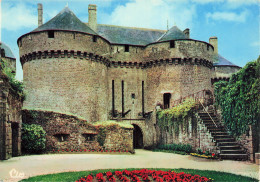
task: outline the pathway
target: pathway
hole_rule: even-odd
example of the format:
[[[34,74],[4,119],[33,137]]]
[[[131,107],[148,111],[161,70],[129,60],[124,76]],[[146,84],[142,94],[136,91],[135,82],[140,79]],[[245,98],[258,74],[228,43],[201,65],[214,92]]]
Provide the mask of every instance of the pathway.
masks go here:
[[[73,171],[78,171],[98,169],[121,168],[186,168],[206,170],[213,170],[227,172],[251,177],[259,179],[259,166],[250,162],[226,160],[222,161],[210,160],[198,158],[187,155],[180,155],[168,153],[154,152],[139,149],[141,150],[137,150],[135,155],[128,154],[124,155],[122,154],[118,155],[114,154],[111,155],[107,154],[52,154],[38,155],[15,157],[5,161],[0,161],[0,180],[9,181],[18,181],[23,178],[27,178],[31,176],[54,173]]]

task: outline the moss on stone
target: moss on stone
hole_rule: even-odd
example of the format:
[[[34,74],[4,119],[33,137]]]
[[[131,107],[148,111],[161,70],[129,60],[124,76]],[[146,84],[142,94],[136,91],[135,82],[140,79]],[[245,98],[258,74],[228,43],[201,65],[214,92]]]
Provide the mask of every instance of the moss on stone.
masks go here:
[[[127,128],[131,129],[134,127],[130,124],[122,123],[111,120],[107,120],[109,121],[99,121],[93,124],[95,126],[102,126],[106,127],[113,126],[118,126],[122,128]]]

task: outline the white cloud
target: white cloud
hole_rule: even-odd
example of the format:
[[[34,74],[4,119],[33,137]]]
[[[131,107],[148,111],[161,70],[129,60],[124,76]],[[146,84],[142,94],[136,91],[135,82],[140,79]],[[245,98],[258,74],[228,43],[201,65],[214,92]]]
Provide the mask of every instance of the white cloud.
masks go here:
[[[23,28],[27,28],[36,27],[38,22],[37,17],[36,13],[35,15],[33,9],[29,8],[22,3],[17,3],[10,5],[12,4],[6,3],[2,3],[2,20],[1,25],[2,23],[2,28],[9,30],[18,30]]]
[[[220,12],[208,13],[207,12],[206,17],[209,22],[209,18],[210,19],[218,21],[226,21],[241,22],[245,22],[248,15],[248,11],[244,11],[239,14],[238,14],[234,12]]]
[[[192,2],[201,4],[216,3],[225,3],[223,4],[230,6],[228,7],[232,7],[236,8],[242,6],[256,4],[260,1],[256,0],[189,0]]]
[[[191,28],[192,24],[192,20],[194,16],[196,11],[195,6],[185,4],[181,1],[165,0],[133,0],[123,6],[116,7],[109,17],[105,18],[106,24],[111,24],[124,26],[141,27],[149,28],[162,29],[166,30],[167,26],[167,18],[169,23],[169,28],[175,24],[180,28],[184,29],[188,27]],[[170,4],[174,3],[174,6],[170,6]]]

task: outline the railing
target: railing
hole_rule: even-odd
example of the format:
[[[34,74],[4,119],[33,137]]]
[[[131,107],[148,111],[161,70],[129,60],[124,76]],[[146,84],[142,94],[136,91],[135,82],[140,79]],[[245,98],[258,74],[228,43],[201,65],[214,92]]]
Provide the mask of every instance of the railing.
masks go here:
[[[210,105],[210,104],[214,103],[214,97],[211,91],[209,90],[203,89],[205,90],[202,90],[197,92],[184,97],[181,97],[180,99],[173,101],[171,105],[172,107],[176,106],[184,101],[188,98],[190,98],[194,99],[196,103],[199,103],[200,102],[206,105]]]
[[[210,118],[213,122],[216,127],[218,127],[217,125],[209,113],[206,109],[204,105],[208,106],[209,105],[214,103],[214,96],[210,90],[204,90],[206,89],[199,91],[195,93],[189,95],[185,97],[181,97],[181,98],[172,102],[172,107],[177,106],[179,104],[180,104],[187,99],[190,98],[194,99],[196,103],[200,104],[205,112],[209,115]],[[199,110],[199,107],[198,108]]]

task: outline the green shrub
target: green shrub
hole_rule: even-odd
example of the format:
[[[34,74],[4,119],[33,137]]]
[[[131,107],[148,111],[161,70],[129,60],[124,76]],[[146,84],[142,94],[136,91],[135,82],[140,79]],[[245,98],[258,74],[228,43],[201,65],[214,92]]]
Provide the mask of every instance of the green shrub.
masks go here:
[[[45,147],[46,137],[46,133],[42,127],[42,126],[34,124],[23,124],[22,129],[22,148],[23,152],[28,153],[40,153],[44,151],[46,146]]]

